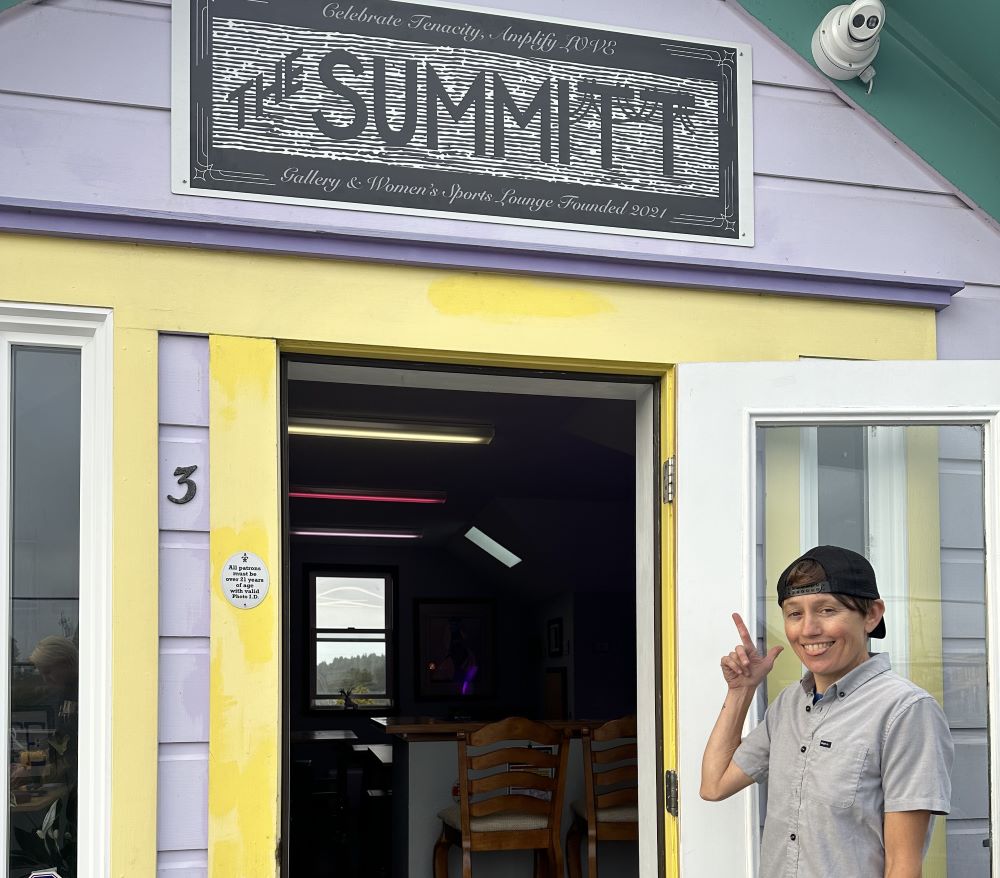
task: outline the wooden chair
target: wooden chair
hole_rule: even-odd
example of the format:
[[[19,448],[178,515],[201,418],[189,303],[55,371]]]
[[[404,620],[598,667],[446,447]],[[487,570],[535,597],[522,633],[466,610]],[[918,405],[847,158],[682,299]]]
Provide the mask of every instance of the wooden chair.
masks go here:
[[[608,722],[594,730],[583,728],[582,733],[585,791],[584,799],[572,802],[573,821],[566,840],[566,857],[570,878],[582,878],[580,850],[583,839],[587,839],[588,863],[588,878],[598,878],[597,842],[613,840],[638,841],[638,813],[636,719],[632,716]]]
[[[453,844],[462,848],[462,878],[471,878],[471,855],[472,851],[534,850],[534,878],[564,878],[564,864],[561,846],[561,821],[564,797],[565,770],[568,753],[568,735],[541,722],[515,717],[489,724],[473,732],[458,734],[458,755],[460,803],[438,812],[443,824],[441,834],[434,848],[433,860],[434,878],[448,878],[448,851]],[[497,747],[502,742],[517,742]]]

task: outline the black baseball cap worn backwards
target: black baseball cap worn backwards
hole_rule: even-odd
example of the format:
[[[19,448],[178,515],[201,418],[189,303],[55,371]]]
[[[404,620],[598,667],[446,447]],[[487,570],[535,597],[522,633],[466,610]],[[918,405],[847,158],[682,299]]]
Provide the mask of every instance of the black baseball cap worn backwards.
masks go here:
[[[808,594],[825,593],[849,595],[861,598],[880,599],[874,571],[870,563],[864,556],[845,548],[834,546],[818,546],[808,551],[794,561],[783,571],[777,583],[779,606],[788,598]],[[822,581],[808,585],[788,587],[787,580],[790,572],[800,561],[812,560],[823,569],[826,578]],[[868,636],[879,639],[887,636],[884,618]]]

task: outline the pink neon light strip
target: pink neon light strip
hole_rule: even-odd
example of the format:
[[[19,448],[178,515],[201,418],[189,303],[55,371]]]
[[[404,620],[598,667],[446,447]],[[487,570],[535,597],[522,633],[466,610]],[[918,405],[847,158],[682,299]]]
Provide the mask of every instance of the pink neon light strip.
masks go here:
[[[409,496],[399,495],[387,495],[344,493],[330,492],[332,493],[317,492],[289,491],[289,498],[337,500],[346,500],[376,502],[428,504],[442,504],[446,502],[445,496],[437,497],[413,495]]]

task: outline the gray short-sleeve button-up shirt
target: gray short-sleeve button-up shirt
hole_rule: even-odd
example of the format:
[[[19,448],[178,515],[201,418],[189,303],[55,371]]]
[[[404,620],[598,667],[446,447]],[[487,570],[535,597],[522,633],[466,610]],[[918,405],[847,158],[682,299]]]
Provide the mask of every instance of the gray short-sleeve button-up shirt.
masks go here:
[[[761,850],[760,878],[882,878],[884,871],[883,813],[921,809],[940,814],[950,811],[950,773],[955,751],[944,713],[932,695],[891,671],[888,654],[877,654],[830,687],[814,705],[814,683],[811,674],[783,690],[768,709],[762,722],[745,738],[733,757],[737,765],[757,782],[768,781],[767,810]],[[929,825],[924,852],[931,836]]]

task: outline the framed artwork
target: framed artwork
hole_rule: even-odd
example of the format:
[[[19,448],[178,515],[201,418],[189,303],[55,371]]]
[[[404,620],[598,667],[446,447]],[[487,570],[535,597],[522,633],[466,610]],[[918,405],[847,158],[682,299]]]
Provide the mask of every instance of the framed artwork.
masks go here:
[[[436,599],[416,599],[415,604],[416,698],[422,700],[456,700],[493,698],[496,692],[496,660],[494,618],[494,605],[492,601],[460,601]]]
[[[559,618],[550,619],[547,624],[547,651],[548,657],[553,658],[561,657],[563,654],[563,621],[560,616]]]

